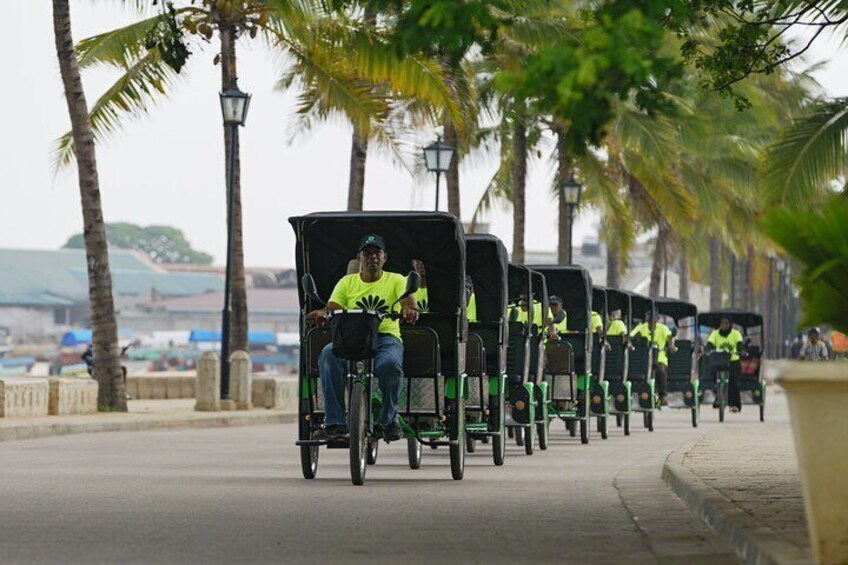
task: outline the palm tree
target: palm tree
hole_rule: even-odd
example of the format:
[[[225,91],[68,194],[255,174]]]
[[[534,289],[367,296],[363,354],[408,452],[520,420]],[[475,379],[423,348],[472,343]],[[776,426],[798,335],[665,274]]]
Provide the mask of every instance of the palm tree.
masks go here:
[[[72,128],[71,134],[77,148],[76,157],[83,214],[87,271],[89,282],[89,299],[91,312],[92,346],[94,357],[94,377],[98,382],[98,404],[102,409],[126,411],[126,393],[123,382],[105,228],[101,203],[93,133],[89,119],[87,105],[75,54],[71,30],[71,20],[68,0],[53,0],[53,17],[56,48]]]

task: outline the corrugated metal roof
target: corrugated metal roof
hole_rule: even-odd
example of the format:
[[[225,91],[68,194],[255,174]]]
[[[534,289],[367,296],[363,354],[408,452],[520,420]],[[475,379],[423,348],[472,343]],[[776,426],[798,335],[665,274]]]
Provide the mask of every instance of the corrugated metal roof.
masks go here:
[[[54,250],[0,249],[0,305],[57,306],[65,306],[88,303],[88,288],[85,254],[84,250],[70,249]],[[140,295],[149,294],[153,288],[157,293],[168,296],[186,296],[221,290],[224,282],[218,275],[199,273],[171,273],[158,268],[135,252],[123,250],[109,250],[109,257],[113,280],[113,290],[118,295]]]

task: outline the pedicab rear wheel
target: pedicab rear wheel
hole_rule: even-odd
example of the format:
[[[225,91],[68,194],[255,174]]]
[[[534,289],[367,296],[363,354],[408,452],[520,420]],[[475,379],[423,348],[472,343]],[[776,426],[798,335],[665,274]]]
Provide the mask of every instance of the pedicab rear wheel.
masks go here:
[[[366,427],[366,415],[367,407],[365,385],[361,382],[354,382],[351,390],[349,415],[350,421],[349,429],[350,433],[349,448],[351,478],[354,485],[363,485],[365,479],[369,446]]]
[[[580,438],[582,444],[589,444],[589,423],[587,419],[580,419]]]
[[[698,409],[696,408],[691,408],[692,426],[695,428],[699,427],[698,426]]]
[[[630,435],[630,414],[628,413],[623,416],[623,421],[624,433],[625,437]]]
[[[566,422],[566,427],[569,432],[570,437],[575,437],[576,435],[576,425],[574,420],[569,420],[567,421]]]
[[[451,419],[451,424],[450,439],[456,440],[456,444],[450,445],[450,449],[451,475],[454,480],[460,480],[464,477],[465,457],[465,448],[464,444],[465,440],[464,420],[465,416],[464,411],[464,399],[460,398],[452,402],[454,410]]]
[[[301,445],[300,448],[300,454],[302,473],[305,479],[314,479],[317,473],[319,453],[319,446]]]
[[[534,451],[534,426],[531,422],[531,424],[523,428],[523,433],[525,452],[528,455],[532,455]]]
[[[410,469],[419,469],[421,465],[422,451],[422,446],[415,437],[407,438],[407,444],[408,458]]]
[[[616,426],[618,427],[622,427],[622,415],[620,414],[616,414]]]
[[[466,449],[468,453],[474,453],[476,450],[476,439],[469,434],[466,434]]]
[[[598,430],[601,434],[601,438],[605,440],[608,439],[608,429],[607,416],[602,416],[604,417],[599,417],[597,422]]]
[[[643,413],[644,426],[648,431],[653,432],[654,430],[653,420],[654,418],[654,414],[652,410]]]
[[[759,406],[759,417],[761,422],[764,422],[764,412],[765,408],[764,403],[761,403]]]
[[[512,427],[506,427],[507,435],[509,438],[513,438],[514,436],[514,431]]]
[[[524,446],[525,442],[524,433],[523,428],[519,427],[515,429],[515,433],[514,435],[517,447],[518,446]]]
[[[496,466],[502,466],[504,463],[505,447],[506,439],[503,429],[500,434],[492,437],[493,461]]]
[[[377,460],[379,447],[379,441],[374,438],[369,438],[368,443],[367,456],[366,461],[368,465],[375,465]]]

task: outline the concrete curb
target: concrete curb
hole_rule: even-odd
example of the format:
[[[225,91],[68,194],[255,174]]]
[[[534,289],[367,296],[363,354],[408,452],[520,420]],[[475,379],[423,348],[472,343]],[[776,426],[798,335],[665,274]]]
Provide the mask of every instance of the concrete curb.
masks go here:
[[[695,445],[693,443],[680,450],[673,452],[664,463],[662,477],[675,493],[720,537],[732,546],[743,563],[751,565],[796,565],[813,563],[810,555],[787,541],[778,533],[766,524],[747,513],[716,489],[709,486],[683,463],[685,455]]]
[[[106,414],[98,416],[79,417],[79,421],[49,422],[41,422],[33,423],[22,420],[0,428],[0,442],[6,441],[23,440],[65,435],[110,432],[193,429],[278,424],[296,422],[297,414],[288,412],[266,411],[199,413],[175,414],[171,415],[141,414]],[[103,418],[102,421],[91,421],[96,418]]]

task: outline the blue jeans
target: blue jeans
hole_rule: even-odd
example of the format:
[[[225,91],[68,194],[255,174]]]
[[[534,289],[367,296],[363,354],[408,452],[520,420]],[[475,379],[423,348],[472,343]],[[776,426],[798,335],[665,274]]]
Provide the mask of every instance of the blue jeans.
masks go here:
[[[382,409],[379,423],[386,425],[393,421],[396,416],[400,393],[403,382],[403,344],[397,337],[387,334],[378,334],[378,349],[374,362],[374,374],[377,378],[382,395]],[[319,372],[324,395],[325,425],[346,425],[345,408],[345,400],[347,389],[345,380],[346,362],[334,355],[331,343],[323,348],[319,357]]]

